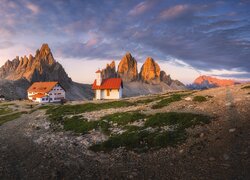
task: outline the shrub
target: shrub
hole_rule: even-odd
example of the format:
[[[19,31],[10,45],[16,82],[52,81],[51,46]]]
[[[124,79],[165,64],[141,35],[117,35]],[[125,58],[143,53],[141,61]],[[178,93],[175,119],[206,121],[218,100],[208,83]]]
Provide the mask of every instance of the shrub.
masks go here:
[[[250,85],[246,86],[245,86],[240,89],[250,89]]]
[[[202,96],[195,96],[193,99],[193,101],[200,102],[202,102],[207,101],[206,97]]]
[[[152,109],[157,109],[161,108],[165,106],[167,106],[171,103],[176,101],[180,101],[183,95],[179,94],[175,94],[173,95],[168,98],[166,98],[162,100],[156,104],[152,106]]]

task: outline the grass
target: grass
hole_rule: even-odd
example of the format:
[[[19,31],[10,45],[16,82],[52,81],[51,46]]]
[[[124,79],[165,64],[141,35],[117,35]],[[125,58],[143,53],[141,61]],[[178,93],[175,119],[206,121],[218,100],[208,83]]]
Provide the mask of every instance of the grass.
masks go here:
[[[204,96],[195,96],[193,99],[193,101],[198,102],[202,102],[207,101],[207,98]]]
[[[3,116],[0,117],[0,126],[7,122],[18,118],[24,113],[26,112],[18,112],[16,113],[15,113]]]
[[[173,102],[180,101],[184,95],[180,94],[173,94],[175,95],[171,95],[171,96],[160,101],[151,107],[153,108],[151,109],[158,109],[169,105],[169,104]]]
[[[126,112],[124,113],[117,113],[109,115],[103,117],[98,121],[88,121],[82,117],[77,115],[70,118],[61,118],[53,119],[53,122],[62,124],[64,129],[78,133],[86,134],[87,133],[91,130],[95,129],[99,129],[105,134],[109,135],[110,133],[109,127],[110,129],[115,123],[119,126],[123,126],[127,125],[127,124],[143,118],[147,116],[138,112]]]
[[[47,114],[49,114],[50,119],[55,121],[59,121],[62,120],[63,116],[68,115],[75,115],[86,112],[96,111],[104,109],[114,108],[125,107],[134,105],[133,103],[126,101],[112,101],[114,102],[98,103],[90,103],[74,105],[63,105],[56,107],[47,109]]]
[[[14,103],[0,103],[1,108],[2,107],[6,106],[15,105]]]
[[[210,122],[210,118],[206,116],[202,115],[187,113],[183,113],[170,112],[166,113],[160,113],[153,115],[148,116],[148,118],[143,127],[133,126],[124,126],[127,131],[121,134],[111,136],[108,140],[103,142],[99,144],[96,144],[90,147],[91,150],[96,151],[110,151],[116,148],[123,147],[127,149],[138,151],[145,151],[151,148],[159,148],[169,146],[175,146],[185,141],[187,137],[186,129],[190,127],[195,126],[199,124],[205,124]],[[170,131],[162,131],[161,126],[171,126],[175,128]],[[149,127],[157,129],[151,132],[146,130]]]
[[[7,114],[12,112],[12,110],[5,106],[6,107],[0,107],[0,115],[2,115]]]
[[[209,123],[210,119],[208,116],[206,116],[198,114],[186,113],[169,112],[167,113],[158,113],[149,117],[145,124],[146,127],[152,127],[171,126],[175,126],[179,129],[183,129],[188,128],[192,126],[200,124],[204,124]]]
[[[146,117],[147,116],[143,114],[135,111],[133,112],[117,113],[116,113],[102,117],[101,119],[103,120],[107,120],[109,122],[116,123],[118,125],[125,125],[129,123],[133,122],[137,120],[142,119]]]
[[[245,86],[240,89],[250,89],[250,85],[246,86]]]
[[[145,99],[143,99],[135,101],[136,104],[147,104],[152,102],[155,101],[162,99],[162,97],[160,96],[156,96],[158,97],[152,97]]]
[[[91,121],[89,122],[85,119],[79,117],[79,116],[75,116],[71,118],[66,118],[63,123],[64,129],[68,131],[68,130],[71,131],[78,133],[86,134],[87,133],[91,130],[96,129],[98,126],[98,122],[96,121]]]

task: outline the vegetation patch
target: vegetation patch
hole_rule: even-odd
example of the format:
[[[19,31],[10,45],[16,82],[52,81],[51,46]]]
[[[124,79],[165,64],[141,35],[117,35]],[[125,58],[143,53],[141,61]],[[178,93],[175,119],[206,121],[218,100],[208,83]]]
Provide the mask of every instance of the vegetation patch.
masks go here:
[[[64,129],[78,133],[80,133],[84,134],[89,132],[90,130],[97,129],[101,130],[104,134],[110,134],[110,129],[108,129],[115,126],[113,125],[120,126],[118,127],[126,126],[127,124],[143,118],[147,116],[138,112],[126,112],[124,113],[117,113],[110,115],[104,116],[104,117],[97,121],[89,121],[85,119],[81,116],[77,116],[77,115],[70,118],[62,118],[64,117],[59,118],[55,118],[54,117],[53,122],[62,124]]]
[[[207,101],[207,98],[204,96],[195,96],[193,99],[193,101],[198,102],[202,102]]]
[[[24,113],[26,112],[18,112],[16,113],[15,113],[3,116],[0,117],[0,126],[7,122],[18,118]]]
[[[240,89],[250,89],[250,85],[246,86],[245,86]]]
[[[127,125],[129,123],[133,122],[137,120],[142,119],[146,117],[146,115],[138,112],[127,112],[123,113],[116,113],[102,117],[102,120],[105,120],[109,122],[116,123],[118,125]]]
[[[103,109],[117,108],[121,107],[125,107],[134,105],[133,103],[126,101],[112,101],[114,102],[99,103],[101,104],[95,103],[90,103],[74,105],[62,105],[57,107],[49,108],[48,107],[47,114],[49,114],[50,119],[54,121],[58,121],[62,120],[63,116],[68,115],[75,115],[86,112],[102,110]]]
[[[140,152],[141,151],[145,151],[151,148],[159,148],[169,146],[174,146],[179,144],[185,141],[187,137],[186,129],[195,125],[208,123],[210,122],[210,118],[206,116],[202,115],[187,113],[183,113],[170,112],[166,113],[160,113],[153,115],[148,116],[148,118],[143,127],[134,126],[128,125],[124,127],[128,130],[121,134],[111,136],[108,140],[103,142],[99,144],[96,144],[90,147],[91,150],[96,151],[108,151],[112,150],[116,148],[122,147]],[[164,130],[164,126],[169,126],[173,127],[172,130]],[[153,129],[154,127],[155,131],[148,131],[149,128]]]
[[[178,129],[184,129],[200,124],[205,124],[210,122],[210,118],[207,116],[202,115],[198,114],[187,113],[167,112],[169,113],[158,113],[149,117],[145,124],[146,127],[155,127],[170,126],[174,126]]]
[[[163,98],[160,96],[156,96],[158,97],[152,97],[145,99],[143,99],[135,101],[136,104],[147,104],[152,102],[157,101]]]
[[[12,110],[5,106],[4,107],[0,107],[0,115],[2,115],[7,114],[12,112]]]
[[[154,105],[153,104],[152,109],[157,109],[167,106],[171,103],[174,102],[179,101],[183,98],[182,97],[186,95],[187,94],[173,94],[175,95],[171,95],[170,97],[163,99]]]
[[[85,134],[89,132],[89,131],[97,128],[98,126],[98,122],[96,121],[87,121],[87,120],[82,118],[78,116],[75,116],[71,118],[66,118],[63,122],[63,126],[65,130],[73,131],[73,132]]]

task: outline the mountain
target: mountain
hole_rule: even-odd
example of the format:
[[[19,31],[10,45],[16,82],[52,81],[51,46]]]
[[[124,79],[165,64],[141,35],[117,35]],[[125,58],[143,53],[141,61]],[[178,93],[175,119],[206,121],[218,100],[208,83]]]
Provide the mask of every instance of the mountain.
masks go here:
[[[216,87],[221,87],[233,85],[238,83],[237,82],[233,80],[229,79],[221,79],[209,76],[202,75],[204,76],[200,76],[194,80],[193,84],[187,86],[191,89],[206,89]]]
[[[121,60],[118,66],[118,70],[117,71],[118,77],[120,77],[122,78],[124,82],[129,82],[137,80],[138,78],[137,62],[134,57],[132,57],[131,53],[128,52]]]
[[[135,58],[128,52],[122,58],[118,66],[117,72],[115,74],[115,63],[107,64],[106,68],[102,69],[102,75],[104,79],[114,77],[121,77],[123,81],[124,90],[123,91],[125,97],[133,96],[150,94],[159,93],[171,90],[178,90],[186,88],[184,84],[177,80],[172,80],[169,74],[168,76],[165,71],[161,71],[160,66],[156,63],[154,59],[150,57],[147,58],[141,68],[140,73],[138,73],[137,62]]]
[[[112,61],[111,63],[106,65],[106,68],[102,69],[102,78],[106,79],[107,78],[112,78],[117,77],[115,62],[116,61]]]
[[[160,80],[160,68],[158,64],[152,59],[154,58],[148,57],[145,61],[141,68],[140,74],[139,75],[139,79],[144,82],[146,83],[159,84]]]
[[[85,85],[74,82],[72,80],[65,71],[61,64],[55,60],[51,51],[48,44],[43,44],[39,50],[37,50],[35,56],[29,55],[29,58],[26,56],[19,58],[18,56],[11,61],[8,60],[0,69],[0,77],[2,86],[7,88],[8,86],[11,90],[13,95],[9,95],[5,90],[0,89],[0,93],[5,94],[11,99],[22,98],[26,98],[26,90],[33,82],[42,81],[57,81],[63,86],[66,91],[66,95],[67,99],[73,100],[78,99],[83,99],[90,98],[92,95],[91,85]],[[19,81],[26,82],[20,84]],[[10,86],[11,83],[14,86]],[[16,90],[19,88],[19,91]]]

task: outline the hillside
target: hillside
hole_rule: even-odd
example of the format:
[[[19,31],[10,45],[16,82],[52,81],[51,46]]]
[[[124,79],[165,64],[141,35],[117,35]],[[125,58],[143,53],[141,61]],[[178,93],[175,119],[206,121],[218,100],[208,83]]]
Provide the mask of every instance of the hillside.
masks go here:
[[[0,179],[17,179],[21,177],[26,180],[34,177],[46,179],[98,179],[102,178],[111,179],[165,179],[169,177],[173,179],[182,179],[186,177],[190,179],[218,179],[250,179],[250,156],[249,145],[250,139],[249,132],[250,124],[249,117],[250,97],[250,83],[232,86],[215,88],[201,91],[179,91],[140,97],[128,98],[118,101],[92,102],[74,102],[61,105],[40,106],[36,104],[19,101],[10,103],[0,103],[0,154]]]
[[[4,94],[8,99],[13,99],[26,98],[26,91],[29,86],[34,82],[41,81],[57,81],[63,86],[66,91],[66,98],[71,100],[88,99],[92,97],[93,93],[91,89],[91,86],[74,82],[72,80],[65,71],[61,64],[55,60],[51,51],[48,44],[43,44],[39,50],[37,50],[35,56],[29,55],[29,57],[26,56],[22,57],[17,57],[11,61],[8,60],[0,69],[0,83],[2,84],[2,88],[0,90],[0,94]]]

